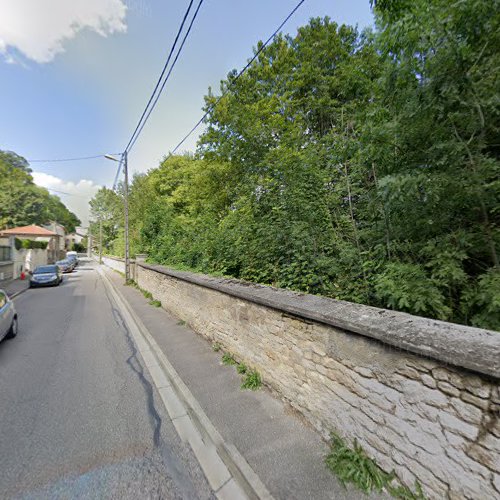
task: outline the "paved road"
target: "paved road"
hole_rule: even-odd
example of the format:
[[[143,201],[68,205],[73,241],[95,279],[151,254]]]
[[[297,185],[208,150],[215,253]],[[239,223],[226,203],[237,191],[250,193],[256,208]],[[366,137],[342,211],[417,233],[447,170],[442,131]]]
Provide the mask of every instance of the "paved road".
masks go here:
[[[108,295],[100,277],[89,262],[80,266],[77,271],[67,276],[61,287],[29,290],[14,300],[20,317],[18,338],[0,343],[0,498],[186,498],[190,499],[214,497],[191,450],[180,441],[147,374],[136,356],[136,351],[114,303]]]

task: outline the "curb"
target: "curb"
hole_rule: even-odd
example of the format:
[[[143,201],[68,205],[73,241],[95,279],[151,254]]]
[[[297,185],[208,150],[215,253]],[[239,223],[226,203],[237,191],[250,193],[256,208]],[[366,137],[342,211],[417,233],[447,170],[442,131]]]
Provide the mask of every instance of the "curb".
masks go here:
[[[8,293],[8,295],[11,300],[17,297],[29,289],[29,287],[27,287],[24,289],[9,295]]]
[[[115,299],[126,311],[137,328],[140,337],[134,339],[176,429],[182,440],[189,443],[217,497],[223,499],[247,498],[252,499],[274,500],[263,483],[234,445],[226,443],[174,368],[138,316],[121,293],[106,275],[100,266],[97,270],[105,283],[113,293]]]

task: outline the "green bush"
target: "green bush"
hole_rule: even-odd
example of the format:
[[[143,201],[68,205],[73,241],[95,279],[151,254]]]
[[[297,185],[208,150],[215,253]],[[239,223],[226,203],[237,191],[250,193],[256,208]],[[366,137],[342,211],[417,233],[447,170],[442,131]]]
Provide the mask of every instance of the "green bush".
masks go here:
[[[86,247],[82,244],[80,243],[74,242],[71,247],[71,250],[80,253],[82,253],[86,251]]]
[[[15,246],[17,250],[24,249],[46,249],[48,245],[48,242],[44,241],[39,241],[27,239],[18,239],[16,238],[15,242]]]

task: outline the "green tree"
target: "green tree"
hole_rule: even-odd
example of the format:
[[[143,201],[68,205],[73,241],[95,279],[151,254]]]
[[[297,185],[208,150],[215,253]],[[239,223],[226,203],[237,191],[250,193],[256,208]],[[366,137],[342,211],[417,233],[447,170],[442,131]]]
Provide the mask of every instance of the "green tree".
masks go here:
[[[379,0],[373,3],[377,29],[364,32],[323,19],[313,19],[293,36],[277,36],[239,79],[233,70],[221,84],[222,99],[209,88],[205,109],[210,111],[196,154],[165,158],[159,167],[134,178],[130,193],[130,219],[133,251],[147,251],[156,262],[231,276],[472,325],[500,329],[500,274],[498,252],[500,242],[499,93],[500,31],[499,0],[464,0],[456,3],[443,0]],[[123,247],[122,231],[115,234],[115,248]]]
[[[90,214],[91,218],[90,227],[94,246],[98,245],[100,236],[100,228],[102,224],[102,238],[103,250],[107,253],[113,253],[113,249],[116,241],[123,230],[123,200],[121,195],[110,189],[102,187],[96,194],[90,202]],[[122,252],[117,252],[120,256]]]
[[[0,198],[0,228],[4,228],[36,224],[44,224],[53,221],[63,224],[68,232],[72,232],[80,222],[76,215],[69,211],[57,196],[52,195],[45,189],[35,185],[33,181],[28,163],[24,158],[12,152],[0,151],[0,177],[1,181]]]

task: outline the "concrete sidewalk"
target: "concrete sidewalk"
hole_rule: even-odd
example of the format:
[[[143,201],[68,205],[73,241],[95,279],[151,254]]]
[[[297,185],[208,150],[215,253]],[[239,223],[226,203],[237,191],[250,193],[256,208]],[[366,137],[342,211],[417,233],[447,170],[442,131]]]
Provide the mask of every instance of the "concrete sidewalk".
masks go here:
[[[123,285],[123,277],[107,268],[102,268],[141,320],[226,443],[234,445],[276,499],[352,499],[367,498],[363,493],[351,487],[345,488],[338,481],[325,467],[324,460],[329,447],[312,428],[286,404],[276,398],[265,388],[255,392],[240,389],[241,377],[237,374],[234,366],[224,366],[221,362],[222,352],[214,352],[209,342],[162,309],[151,306],[137,289]]]
[[[15,297],[29,288],[29,278],[27,277],[23,280],[19,279],[11,280],[3,282],[0,282],[0,289],[6,290],[7,295],[11,298]]]

